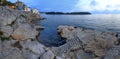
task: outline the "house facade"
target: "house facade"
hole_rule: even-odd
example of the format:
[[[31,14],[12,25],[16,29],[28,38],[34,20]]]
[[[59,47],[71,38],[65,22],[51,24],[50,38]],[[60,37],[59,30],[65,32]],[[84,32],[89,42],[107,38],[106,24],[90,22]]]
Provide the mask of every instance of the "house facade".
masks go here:
[[[24,10],[25,4],[22,2],[18,0],[17,1],[15,4],[17,9],[20,10]]]

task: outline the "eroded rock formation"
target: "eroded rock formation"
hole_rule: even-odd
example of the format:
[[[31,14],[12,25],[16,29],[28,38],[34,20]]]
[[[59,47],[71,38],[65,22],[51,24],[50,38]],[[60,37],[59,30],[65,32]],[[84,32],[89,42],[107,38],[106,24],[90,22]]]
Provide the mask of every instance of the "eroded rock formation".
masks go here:
[[[59,26],[58,29],[58,33],[62,36],[60,37],[66,38],[67,43],[59,47],[54,47],[53,49],[54,53],[60,56],[61,56],[66,59],[120,59],[119,54],[120,52],[118,51],[120,51],[118,43],[119,43],[118,40],[117,33],[111,32],[104,32],[93,30],[86,29],[82,28],[79,28],[71,26]]]
[[[1,12],[0,17],[0,59],[52,59],[56,56],[52,53],[53,52],[46,47],[37,41],[36,37],[39,33],[38,28],[41,26],[32,23],[31,21],[35,20],[39,18],[40,20],[40,16],[39,15],[35,15],[31,13],[27,13],[22,11],[11,9],[8,7],[0,7],[0,14]]]

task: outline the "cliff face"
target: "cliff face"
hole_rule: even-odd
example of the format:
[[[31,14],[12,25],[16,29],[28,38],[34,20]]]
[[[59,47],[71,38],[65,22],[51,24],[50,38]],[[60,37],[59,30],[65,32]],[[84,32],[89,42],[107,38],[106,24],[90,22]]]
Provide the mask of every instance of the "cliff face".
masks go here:
[[[58,32],[61,36],[62,37],[67,39],[67,41],[66,39],[67,43],[59,47],[54,47],[53,49],[54,53],[60,56],[61,56],[66,59],[68,58],[69,59],[120,59],[120,55],[118,54],[120,54],[119,50],[120,52],[120,47],[119,42],[120,44],[118,37],[117,38],[118,34],[117,33],[111,32],[104,32],[93,30],[86,29],[73,27],[74,26],[59,26],[58,28]]]

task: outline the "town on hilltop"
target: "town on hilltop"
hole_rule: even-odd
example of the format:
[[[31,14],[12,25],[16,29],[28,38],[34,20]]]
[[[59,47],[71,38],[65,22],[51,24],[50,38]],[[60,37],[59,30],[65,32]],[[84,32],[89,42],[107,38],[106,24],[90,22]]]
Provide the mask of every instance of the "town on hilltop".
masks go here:
[[[26,6],[28,5],[25,5],[22,1],[18,0],[14,3],[11,2],[7,0],[0,0],[0,6],[7,6],[11,8],[11,9],[15,9],[27,12],[31,12],[35,14],[39,14],[39,11],[36,9],[32,9],[29,7]]]

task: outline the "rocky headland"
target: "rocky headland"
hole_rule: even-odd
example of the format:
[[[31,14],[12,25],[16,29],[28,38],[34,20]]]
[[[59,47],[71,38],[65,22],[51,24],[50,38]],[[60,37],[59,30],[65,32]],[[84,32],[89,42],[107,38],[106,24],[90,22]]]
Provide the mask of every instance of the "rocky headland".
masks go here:
[[[38,18],[40,21],[41,17],[40,18],[39,14],[33,14],[35,13],[21,11],[9,8],[10,7],[1,6],[0,9],[0,14],[1,12],[0,17],[0,59],[52,59],[54,58],[54,54],[46,47],[38,42],[37,37],[39,34],[39,33],[38,29],[42,29],[40,28],[42,27],[33,22],[36,21],[38,21]]]

